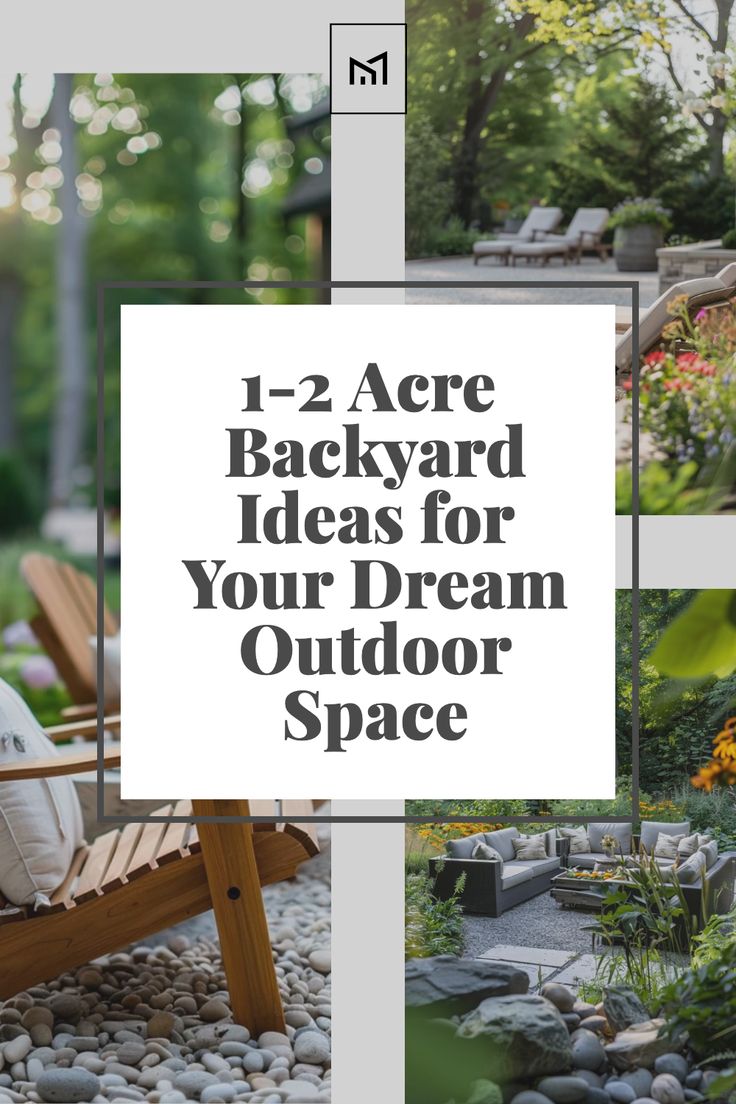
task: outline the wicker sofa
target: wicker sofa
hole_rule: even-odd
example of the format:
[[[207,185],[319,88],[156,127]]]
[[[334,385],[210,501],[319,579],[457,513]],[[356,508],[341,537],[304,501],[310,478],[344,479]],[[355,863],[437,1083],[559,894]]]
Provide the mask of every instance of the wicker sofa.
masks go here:
[[[430,875],[433,879],[433,892],[438,899],[445,900],[454,894],[461,873],[466,876],[459,901],[466,912],[497,917],[510,908],[549,890],[552,878],[562,870],[561,858],[567,841],[558,840],[556,830],[552,829],[544,833],[546,858],[526,860],[516,858],[512,840],[520,836],[518,829],[511,827],[447,842],[445,856],[429,860]],[[480,840],[499,851],[503,861],[475,858],[471,855]]]

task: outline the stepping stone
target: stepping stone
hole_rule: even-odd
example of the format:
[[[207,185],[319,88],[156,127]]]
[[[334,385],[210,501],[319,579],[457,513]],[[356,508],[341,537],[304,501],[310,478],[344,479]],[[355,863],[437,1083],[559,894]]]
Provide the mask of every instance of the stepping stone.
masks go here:
[[[590,981],[595,978],[597,969],[597,960],[595,956],[590,954],[584,954],[554,977],[555,982],[571,985],[575,985],[580,981]]]
[[[546,980],[549,976],[555,972],[555,967],[548,967],[526,963],[519,962],[507,963],[514,966],[517,970],[525,972],[529,976],[530,988],[534,988]],[[485,955],[481,956],[483,961],[489,961]]]
[[[480,957],[493,959],[499,961],[507,961],[560,968],[564,966],[576,957],[577,952],[569,951],[552,950],[541,948],[504,945],[495,945],[484,952]]]

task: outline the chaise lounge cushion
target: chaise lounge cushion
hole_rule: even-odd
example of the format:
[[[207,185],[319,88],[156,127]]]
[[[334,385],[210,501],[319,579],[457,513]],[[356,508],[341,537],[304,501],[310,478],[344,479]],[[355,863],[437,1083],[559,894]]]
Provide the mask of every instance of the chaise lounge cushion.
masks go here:
[[[616,838],[617,842],[616,854],[627,855],[631,853],[632,839],[632,823],[602,822],[592,822],[587,825],[587,831],[591,852],[604,852],[602,841],[604,836],[610,835]]]
[[[686,821],[673,823],[669,822],[652,822],[642,821],[640,838],[641,846],[648,854],[652,854],[655,848],[658,835],[662,833],[673,836],[687,836],[690,832],[690,822]]]
[[[0,893],[14,905],[43,905],[66,877],[74,853],[81,845],[83,828],[80,804],[73,783],[68,776],[0,782]],[[0,763],[9,763],[58,756],[59,752],[43,731],[19,694],[4,680],[0,679]]]

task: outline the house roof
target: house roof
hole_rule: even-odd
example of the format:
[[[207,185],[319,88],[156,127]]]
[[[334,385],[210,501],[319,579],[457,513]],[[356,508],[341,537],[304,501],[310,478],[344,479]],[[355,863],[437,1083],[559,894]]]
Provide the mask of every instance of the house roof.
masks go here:
[[[284,215],[291,216],[314,213],[329,214],[331,206],[331,165],[329,157],[323,155],[322,159],[324,167],[322,173],[314,174],[304,172],[300,175],[283,203]]]

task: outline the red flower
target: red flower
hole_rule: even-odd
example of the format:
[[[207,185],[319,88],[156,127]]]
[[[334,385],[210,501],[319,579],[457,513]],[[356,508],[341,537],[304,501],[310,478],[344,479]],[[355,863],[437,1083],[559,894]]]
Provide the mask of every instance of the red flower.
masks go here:
[[[666,353],[663,351],[656,351],[648,354],[644,359],[644,363],[647,365],[652,365],[662,363],[666,357]]]
[[[632,380],[628,379],[622,382],[622,388],[626,391],[631,391],[633,386]]]

